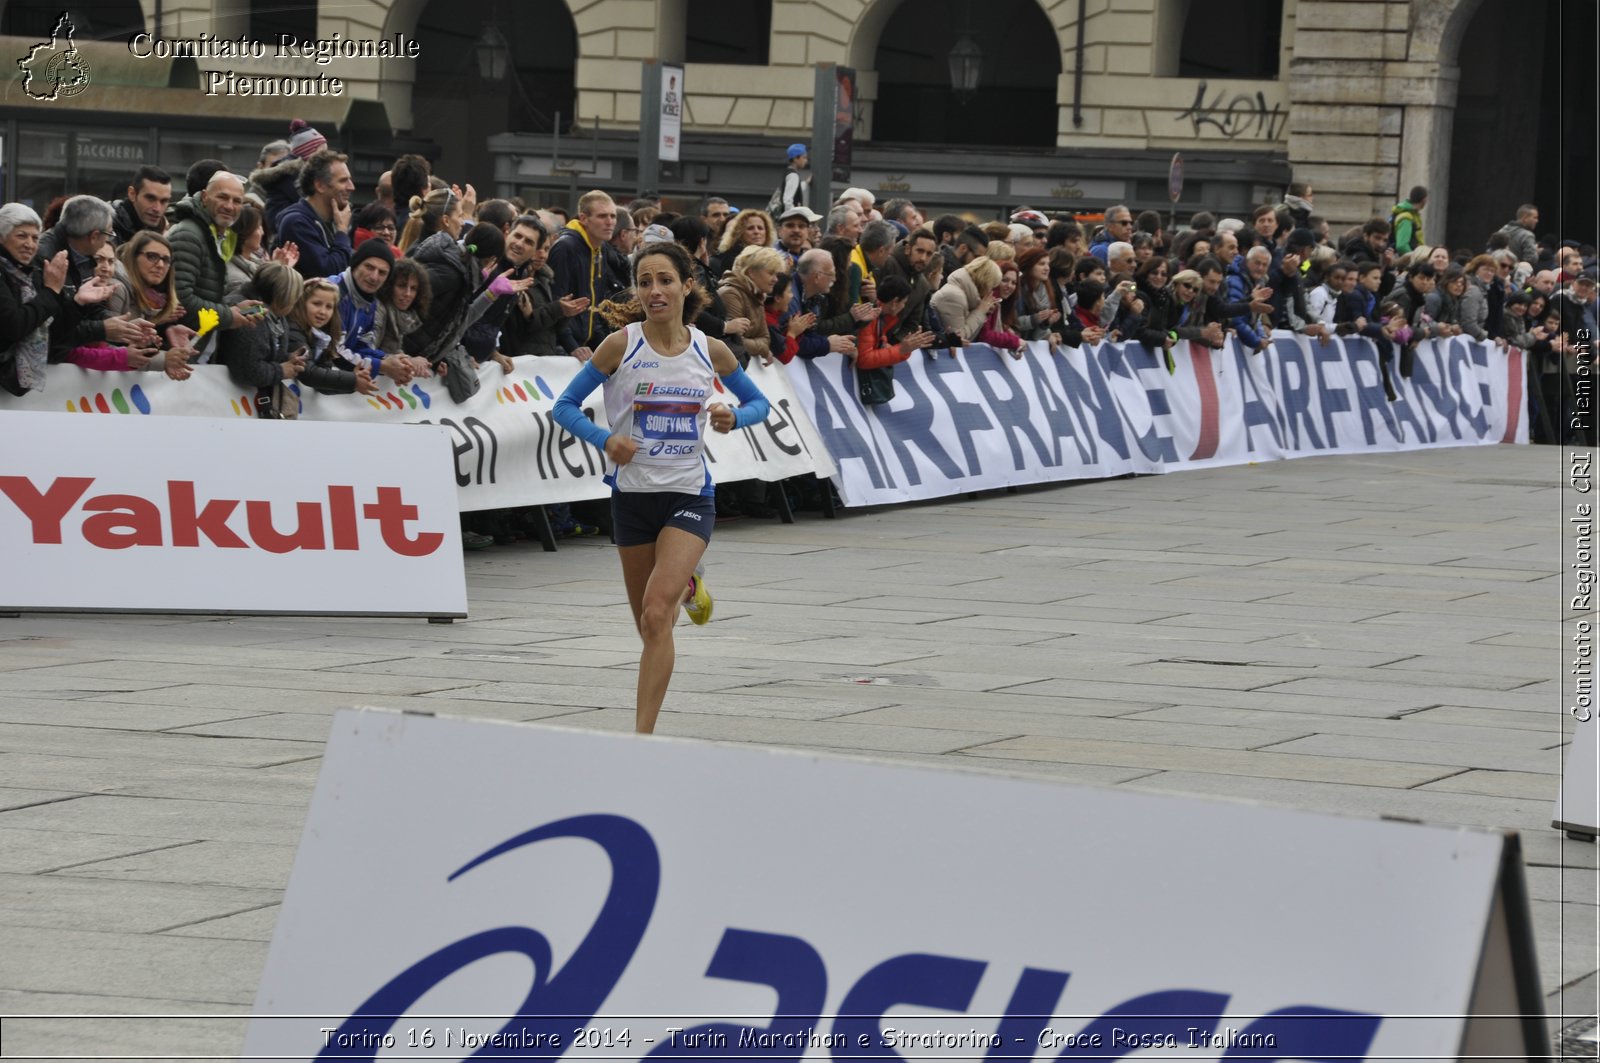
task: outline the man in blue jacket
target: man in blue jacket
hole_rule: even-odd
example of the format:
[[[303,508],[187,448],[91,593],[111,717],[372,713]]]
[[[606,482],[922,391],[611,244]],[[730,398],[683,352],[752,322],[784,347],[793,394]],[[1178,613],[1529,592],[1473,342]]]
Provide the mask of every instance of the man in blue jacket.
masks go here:
[[[1243,262],[1237,260],[1228,269],[1227,288],[1229,301],[1235,303],[1251,301],[1255,290],[1266,286],[1272,266],[1272,253],[1267,247],[1259,245],[1251,248],[1242,258]],[[1259,317],[1246,313],[1234,318],[1231,323],[1242,346],[1253,351],[1264,350],[1270,341],[1270,325],[1266,324],[1266,314]]]
[[[1105,264],[1109,246],[1114,242],[1129,240],[1134,230],[1134,222],[1130,209],[1124,205],[1116,205],[1108,208],[1105,213],[1105,226],[1089,249],[1089,253]]]
[[[299,176],[300,201],[282,211],[278,217],[277,247],[292,243],[298,247],[299,258],[295,268],[306,279],[334,277],[349,267],[352,248],[350,236],[351,214],[350,198],[354,187],[345,155],[324,148],[307,158]]]
[[[385,239],[373,238],[363,242],[352,254],[349,267],[341,273],[328,278],[340,291],[338,310],[342,333],[342,343],[346,350],[367,362],[372,376],[386,375],[400,384],[408,383],[413,373],[408,359],[400,354],[387,354],[377,346],[376,315],[380,299],[384,294],[394,263],[394,254]]]

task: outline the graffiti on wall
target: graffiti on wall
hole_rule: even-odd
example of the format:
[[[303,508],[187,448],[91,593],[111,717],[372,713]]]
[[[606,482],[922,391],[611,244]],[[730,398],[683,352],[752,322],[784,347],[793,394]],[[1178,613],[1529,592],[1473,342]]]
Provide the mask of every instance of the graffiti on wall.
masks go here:
[[[1230,139],[1245,137],[1276,141],[1286,120],[1282,102],[1275,103],[1269,108],[1265,93],[1259,90],[1253,94],[1241,92],[1228,99],[1223,91],[1218,91],[1210,101],[1206,99],[1209,84],[1202,80],[1197,85],[1193,101],[1188,108],[1176,117],[1175,121],[1190,121],[1195,136],[1202,136],[1207,127],[1217,135]]]

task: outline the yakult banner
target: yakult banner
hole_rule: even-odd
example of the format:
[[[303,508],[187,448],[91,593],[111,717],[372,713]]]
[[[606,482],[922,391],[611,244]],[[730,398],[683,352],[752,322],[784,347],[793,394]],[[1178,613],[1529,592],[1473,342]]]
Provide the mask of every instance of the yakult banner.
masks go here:
[[[607,498],[604,454],[562,430],[551,417],[554,401],[582,366],[572,358],[515,358],[515,371],[507,377],[495,364],[482,367],[480,390],[465,403],[452,402],[441,380],[425,379],[401,387],[383,378],[377,395],[320,395],[305,389],[300,422],[333,421],[365,424],[438,424],[447,429],[461,511]],[[0,411],[31,410],[110,415],[178,415],[240,419],[254,418],[253,395],[236,386],[220,366],[201,366],[187,381],[175,382],[156,372],[108,373],[61,365],[48,367],[46,387],[19,398],[0,391]],[[777,480],[804,473],[832,476],[833,468],[780,368],[753,364],[746,370],[772,403],[772,413],[762,425],[708,436],[708,455],[714,478],[721,483],[747,479]],[[584,408],[591,419],[607,424],[600,391],[596,391]],[[717,400],[736,407],[739,402],[716,381]],[[281,422],[271,427],[292,433],[296,426]]]
[[[1053,355],[1044,343],[1031,343],[1019,359],[980,345],[937,355],[917,354],[895,368],[896,398],[881,407],[860,406],[852,363],[838,355],[788,365],[789,377],[839,470],[836,481],[848,505],[877,504],[943,496],[1001,486],[1235,464],[1318,454],[1355,453],[1528,440],[1522,354],[1457,338],[1424,342],[1409,380],[1394,373],[1397,399],[1386,400],[1375,347],[1363,337],[1322,342],[1283,332],[1259,355],[1231,340],[1219,351],[1181,341],[1174,350],[1177,372],[1169,374],[1158,354],[1134,343],[1060,349]]]
[[[6,578],[0,586],[0,608],[373,615],[466,616],[467,606],[458,514],[444,430],[188,418],[98,417],[9,411],[0,418],[0,543],[6,544]]]
[[[1546,1039],[1515,836],[820,756],[816,754],[349,709],[336,716],[243,1049],[250,1059],[512,1058],[817,1060],[1165,1058],[1169,1059],[1376,1060],[1539,1056]],[[1475,1028],[1478,1014],[1529,1015]]]

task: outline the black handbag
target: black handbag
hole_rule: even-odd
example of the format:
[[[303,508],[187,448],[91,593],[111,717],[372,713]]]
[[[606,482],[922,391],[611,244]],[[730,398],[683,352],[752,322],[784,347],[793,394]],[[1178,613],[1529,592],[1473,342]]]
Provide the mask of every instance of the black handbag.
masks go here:
[[[858,389],[859,399],[863,406],[870,406],[884,404],[892,400],[895,395],[893,366],[886,366],[874,369],[857,370]]]

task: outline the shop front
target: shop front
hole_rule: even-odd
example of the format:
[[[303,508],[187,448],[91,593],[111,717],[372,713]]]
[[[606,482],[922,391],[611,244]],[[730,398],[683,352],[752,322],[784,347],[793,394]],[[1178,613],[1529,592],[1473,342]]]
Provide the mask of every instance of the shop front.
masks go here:
[[[173,175],[176,194],[182,195],[185,171],[199,159],[218,158],[236,173],[249,174],[266,142],[287,138],[290,119],[302,118],[314,125],[336,149],[387,155],[392,136],[382,102],[349,98],[253,98],[247,101],[223,96],[208,96],[200,91],[202,73],[192,58],[131,60],[127,48],[103,42],[78,43],[88,62],[90,85],[77,95],[49,100],[34,100],[15,90],[0,105],[0,190],[5,200],[25,202],[41,212],[57,196],[87,192],[112,199],[122,195],[140,165],[156,165]],[[24,38],[0,36],[0,55],[27,54],[29,42]]]

